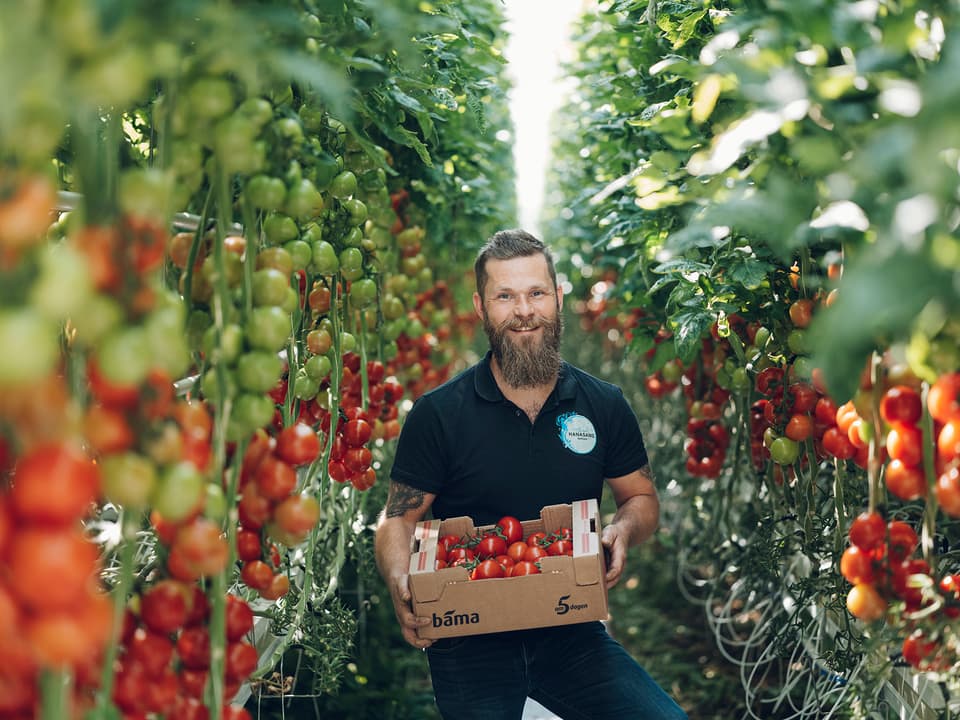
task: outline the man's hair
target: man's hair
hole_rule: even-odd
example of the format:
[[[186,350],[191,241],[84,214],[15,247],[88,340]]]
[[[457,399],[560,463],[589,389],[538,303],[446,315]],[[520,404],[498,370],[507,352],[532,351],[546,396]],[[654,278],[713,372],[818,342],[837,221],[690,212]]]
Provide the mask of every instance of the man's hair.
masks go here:
[[[496,232],[484,245],[480,250],[475,261],[474,267],[477,291],[482,299],[488,276],[486,269],[487,260],[506,260],[540,254],[546,259],[549,274],[554,288],[557,283],[556,270],[551,252],[543,242],[528,232],[518,229],[509,229]]]

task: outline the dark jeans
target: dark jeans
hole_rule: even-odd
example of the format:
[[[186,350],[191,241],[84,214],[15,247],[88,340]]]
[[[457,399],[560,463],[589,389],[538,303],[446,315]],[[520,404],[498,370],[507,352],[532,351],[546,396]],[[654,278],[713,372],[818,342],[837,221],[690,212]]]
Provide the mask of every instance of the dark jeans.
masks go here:
[[[437,705],[445,720],[520,720],[528,696],[566,720],[685,720],[686,714],[606,630],[599,621],[565,626],[437,640],[427,651]]]

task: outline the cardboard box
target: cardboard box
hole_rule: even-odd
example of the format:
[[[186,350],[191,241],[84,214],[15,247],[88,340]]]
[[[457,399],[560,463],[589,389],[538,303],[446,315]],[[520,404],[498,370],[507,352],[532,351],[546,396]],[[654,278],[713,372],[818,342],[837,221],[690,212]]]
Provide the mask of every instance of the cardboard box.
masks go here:
[[[572,529],[574,549],[572,556],[548,556],[540,560],[541,574],[506,578],[471,580],[465,567],[453,567],[434,571],[438,539],[445,535],[471,536],[490,530],[495,526],[475,527],[470,517],[423,521],[416,527],[410,561],[409,576],[414,614],[432,618],[432,625],[419,628],[420,637],[437,638],[507,631],[608,619],[604,556],[600,541],[600,526],[597,500],[589,499],[568,504],[547,506],[542,509],[540,519],[522,521],[524,537],[538,530],[550,533],[564,526]]]

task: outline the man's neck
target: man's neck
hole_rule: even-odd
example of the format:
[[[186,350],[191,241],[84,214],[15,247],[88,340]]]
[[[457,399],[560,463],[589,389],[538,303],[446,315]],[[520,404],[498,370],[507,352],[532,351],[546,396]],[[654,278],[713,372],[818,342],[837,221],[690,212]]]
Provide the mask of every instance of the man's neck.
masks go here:
[[[557,380],[556,376],[551,382],[539,385],[515,387],[509,384],[505,379],[495,357],[491,357],[491,371],[498,386],[505,398],[524,410],[532,422],[536,419],[537,415],[556,385]]]

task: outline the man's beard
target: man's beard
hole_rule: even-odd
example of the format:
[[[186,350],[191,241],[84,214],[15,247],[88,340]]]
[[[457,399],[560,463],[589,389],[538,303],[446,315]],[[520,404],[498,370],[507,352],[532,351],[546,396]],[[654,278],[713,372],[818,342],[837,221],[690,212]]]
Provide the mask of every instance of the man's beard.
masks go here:
[[[541,386],[554,383],[558,375],[561,361],[560,350],[563,323],[559,308],[553,320],[537,315],[527,322],[512,318],[497,326],[493,325],[484,309],[484,328],[489,340],[490,346],[505,381],[512,387],[517,388]],[[543,327],[542,337],[538,340],[520,337],[515,339],[510,336],[511,329]]]

